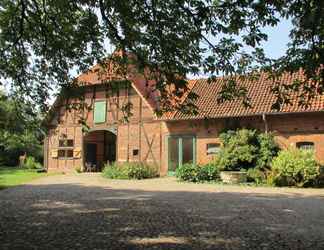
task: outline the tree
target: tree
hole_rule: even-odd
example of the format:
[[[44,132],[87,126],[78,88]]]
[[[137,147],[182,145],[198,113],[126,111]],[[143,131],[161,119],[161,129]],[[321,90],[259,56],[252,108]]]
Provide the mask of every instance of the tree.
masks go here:
[[[107,41],[123,51],[122,57],[126,59],[130,52],[135,55],[140,69],[148,68],[152,71],[162,98],[168,99],[169,95],[165,92],[166,86],[174,85],[173,94],[178,95],[185,92],[186,86],[185,78],[189,74],[197,74],[202,71],[210,75],[211,80],[217,75],[221,74],[229,77],[219,97],[220,101],[240,97],[248,105],[244,89],[236,86],[235,75],[248,75],[256,70],[268,70],[273,78],[284,71],[293,72],[302,67],[305,71],[306,79],[283,88],[290,88],[295,91],[301,91],[305,102],[317,93],[323,93],[324,27],[324,2],[320,0],[241,0],[237,1],[225,0],[131,0],[127,1],[113,0],[1,0],[0,8],[0,76],[11,81],[15,91],[35,101],[43,107],[49,90],[72,84],[71,68],[80,73],[96,62],[103,62],[108,54],[104,45]],[[263,26],[276,26],[282,17],[292,20],[293,28],[290,35],[291,39],[286,55],[276,60],[266,58],[261,47],[261,42],[267,40],[267,35],[262,30]],[[273,90],[279,98],[273,108],[280,108],[281,104],[289,102],[289,95],[280,95],[280,87],[274,86]],[[242,50],[245,45],[252,49],[249,53]],[[165,108],[170,104],[166,102]]]
[[[40,127],[40,121],[39,117],[35,116],[35,112],[32,107],[26,104],[18,103],[12,97],[8,96],[1,92],[0,93],[0,165],[17,165],[19,156],[25,153],[30,156],[34,156],[37,160],[41,160],[42,156],[42,149],[41,142],[42,144],[43,133]]]

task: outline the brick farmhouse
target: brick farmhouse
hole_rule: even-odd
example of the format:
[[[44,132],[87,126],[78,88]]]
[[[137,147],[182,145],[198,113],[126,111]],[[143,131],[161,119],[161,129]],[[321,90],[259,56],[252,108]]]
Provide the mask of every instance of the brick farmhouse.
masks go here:
[[[98,73],[100,66],[97,65],[77,78],[82,84],[84,102],[90,108],[74,109],[68,109],[68,104],[78,103],[76,98],[58,98],[49,114],[47,121],[48,127],[48,133],[44,141],[44,164],[49,171],[73,171],[76,167],[85,169],[88,165],[100,170],[106,162],[131,162],[140,161],[156,165],[159,169],[161,175],[165,175],[175,170],[178,165],[189,162],[201,164],[211,161],[219,149],[220,145],[219,135],[222,130],[233,126],[251,128],[274,133],[277,142],[281,148],[293,147],[306,148],[313,148],[319,161],[324,162],[324,96],[316,96],[307,107],[298,106],[298,99],[296,94],[292,95],[292,104],[284,105],[278,112],[270,108],[276,99],[275,95],[270,91],[274,83],[266,74],[261,74],[257,80],[243,80],[239,83],[247,89],[247,94],[250,99],[251,107],[245,108],[240,100],[234,100],[221,103],[217,103],[217,96],[224,81],[223,77],[209,83],[205,79],[189,80],[189,90],[199,96],[194,102],[198,109],[198,114],[184,114],[179,111],[166,114],[158,118],[153,111],[158,105],[156,96],[143,75],[131,73],[127,76],[131,84],[122,84],[117,88],[112,88],[108,81],[117,79],[108,72],[104,75]],[[303,78],[303,73],[300,71],[293,74],[283,74],[278,82],[288,84]],[[131,112],[132,116],[125,122],[125,107],[128,102],[132,104]],[[79,117],[83,118],[87,126],[81,125],[79,121]]]

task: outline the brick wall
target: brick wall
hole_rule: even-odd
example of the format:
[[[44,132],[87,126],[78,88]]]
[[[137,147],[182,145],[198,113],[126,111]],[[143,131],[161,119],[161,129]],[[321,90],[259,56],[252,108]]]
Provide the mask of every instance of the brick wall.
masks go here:
[[[298,142],[306,141],[314,143],[316,157],[320,162],[324,162],[324,113],[312,113],[307,114],[296,114],[276,115],[266,116],[268,131],[274,132],[275,139],[282,149],[291,146],[296,146],[297,141]],[[166,135],[175,134],[179,134],[186,135],[191,134],[196,136],[196,154],[197,163],[202,164],[209,162],[213,159],[213,155],[207,155],[207,143],[220,143],[219,135],[222,130],[232,124],[239,124],[241,127],[254,128],[264,132],[266,127],[261,115],[253,117],[249,117],[233,119],[214,119],[206,121],[202,120],[168,122]],[[167,173],[167,167],[165,165],[162,172]],[[167,151],[167,145],[165,145],[166,149]]]
[[[207,143],[220,143],[219,134],[225,128],[238,125],[242,127],[255,128],[265,132],[266,128],[275,134],[275,139],[282,148],[286,148],[290,146],[295,146],[297,142],[309,141],[314,143],[316,156],[318,160],[324,163],[324,113],[314,113],[275,115],[266,116],[267,127],[261,116],[257,116],[232,119],[217,119],[163,122],[155,120],[153,111],[146,101],[141,98],[134,89],[128,90],[122,90],[117,94],[98,87],[91,87],[85,95],[86,101],[91,107],[95,100],[107,100],[107,118],[105,123],[99,124],[93,124],[93,111],[67,111],[63,105],[57,112],[52,121],[52,127],[49,131],[48,138],[45,142],[48,150],[46,162],[49,170],[70,171],[83,164],[83,137],[82,128],[78,123],[78,116],[83,114],[90,129],[95,130],[109,129],[116,132],[117,142],[116,154],[118,162],[133,161],[142,161],[159,166],[161,175],[165,175],[168,170],[168,150],[167,135],[194,135],[196,139],[196,157],[197,163],[203,164],[212,160],[214,155],[207,155]],[[80,148],[82,152],[80,156],[69,159],[60,159],[51,155],[52,151],[58,149],[59,138],[63,135],[74,140],[74,148]],[[129,101],[133,104],[132,115],[127,123],[120,121],[124,114],[121,110],[121,106]]]
[[[161,164],[162,135],[161,137],[161,122],[154,120],[154,114],[152,109],[137,93],[134,89],[121,89],[117,92],[113,93],[101,87],[90,87],[85,94],[85,101],[90,107],[94,108],[94,102],[100,100],[107,100],[107,114],[105,123],[97,124],[93,123],[93,109],[81,111],[67,110],[64,105],[59,108],[51,123],[51,128],[48,133],[47,147],[48,153],[43,155],[47,157],[44,161],[47,165],[49,171],[62,171],[66,172],[74,170],[74,168],[83,165],[84,155],[84,143],[90,142],[92,138],[97,145],[97,162],[102,162],[103,148],[103,140],[100,139],[100,132],[107,129],[115,132],[117,136],[116,158],[118,162],[133,161],[144,161],[151,164],[156,164],[159,168]],[[81,156],[76,158],[63,159],[58,157],[52,157],[52,151],[59,150],[59,140],[64,135],[68,139],[74,139],[74,148],[81,148]],[[121,121],[125,114],[122,110],[122,106],[128,102],[132,103],[131,115],[128,122]],[[90,130],[97,131],[87,134],[82,132],[82,127],[78,122],[80,114],[84,117]],[[72,102],[77,100],[69,100]]]

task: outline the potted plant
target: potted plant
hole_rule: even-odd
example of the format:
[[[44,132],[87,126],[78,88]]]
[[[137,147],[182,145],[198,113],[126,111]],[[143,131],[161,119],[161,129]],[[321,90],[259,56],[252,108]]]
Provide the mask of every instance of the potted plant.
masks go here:
[[[230,131],[225,132],[227,133],[222,133],[220,136],[222,142],[222,146],[217,159],[217,164],[220,170],[220,176],[223,182],[228,183],[241,183],[247,181],[247,174],[246,170],[255,164],[256,156],[258,152],[258,149],[255,130],[241,129],[242,130]]]

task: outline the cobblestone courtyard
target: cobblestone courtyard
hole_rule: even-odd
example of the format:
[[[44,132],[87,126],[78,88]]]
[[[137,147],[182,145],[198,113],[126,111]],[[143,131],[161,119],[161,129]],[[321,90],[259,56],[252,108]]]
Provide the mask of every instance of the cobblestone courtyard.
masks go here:
[[[42,178],[24,186],[0,190],[0,249],[146,249],[324,249],[324,189],[293,189],[259,188],[205,184],[178,183],[174,178],[164,178],[140,181],[113,181],[104,179],[97,174],[81,174],[77,175],[61,175]]]

